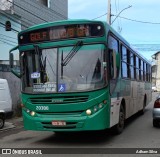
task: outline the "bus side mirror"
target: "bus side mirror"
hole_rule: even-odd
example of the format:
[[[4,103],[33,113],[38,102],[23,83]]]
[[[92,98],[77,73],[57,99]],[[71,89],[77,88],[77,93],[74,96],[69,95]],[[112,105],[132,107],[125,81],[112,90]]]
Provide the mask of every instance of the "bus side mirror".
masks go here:
[[[9,51],[9,56],[10,62],[9,60],[10,64],[11,72],[16,76],[19,78],[21,77],[20,70],[20,68],[15,68],[14,65],[14,54],[12,52],[18,49],[18,46],[15,47]]]

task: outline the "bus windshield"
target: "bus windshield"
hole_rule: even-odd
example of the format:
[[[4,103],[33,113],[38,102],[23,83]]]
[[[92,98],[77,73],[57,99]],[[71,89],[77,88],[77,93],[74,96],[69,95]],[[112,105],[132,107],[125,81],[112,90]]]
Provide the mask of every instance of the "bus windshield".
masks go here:
[[[43,49],[27,51],[20,53],[22,59],[21,63],[23,68],[21,69],[23,74],[22,79],[22,91],[26,93],[58,93],[73,92],[90,91],[102,88],[107,85],[107,70],[106,51],[105,46],[101,44],[95,45],[81,45],[76,51],[73,56],[72,50],[76,46],[63,47],[47,49]],[[67,64],[63,64],[65,60],[71,53],[72,57],[67,60]]]

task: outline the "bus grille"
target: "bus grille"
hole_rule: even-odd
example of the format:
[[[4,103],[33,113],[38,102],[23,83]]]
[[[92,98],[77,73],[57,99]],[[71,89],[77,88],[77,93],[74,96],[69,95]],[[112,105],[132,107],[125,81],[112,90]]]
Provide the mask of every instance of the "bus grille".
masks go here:
[[[42,97],[30,98],[29,101],[33,104],[64,104],[79,103],[88,101],[88,95],[83,95],[85,96],[62,96]]]
[[[79,116],[84,112],[82,111],[73,111],[71,112],[38,112],[36,113],[43,115],[41,116],[46,115],[44,116],[51,115],[52,116],[53,115],[57,115],[70,116],[70,115],[73,116]]]

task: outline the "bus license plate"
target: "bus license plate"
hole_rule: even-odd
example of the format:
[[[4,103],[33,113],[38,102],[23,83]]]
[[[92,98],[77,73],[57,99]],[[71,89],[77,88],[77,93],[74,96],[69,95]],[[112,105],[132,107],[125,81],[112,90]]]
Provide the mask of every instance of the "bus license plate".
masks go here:
[[[52,125],[55,126],[66,126],[66,122],[64,121],[52,121]]]

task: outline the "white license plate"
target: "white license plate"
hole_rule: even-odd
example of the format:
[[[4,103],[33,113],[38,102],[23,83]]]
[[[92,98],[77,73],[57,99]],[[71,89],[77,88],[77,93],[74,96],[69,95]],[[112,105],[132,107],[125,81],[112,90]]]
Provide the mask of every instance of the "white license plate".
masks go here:
[[[64,121],[52,121],[52,125],[55,126],[66,126],[66,122]]]

